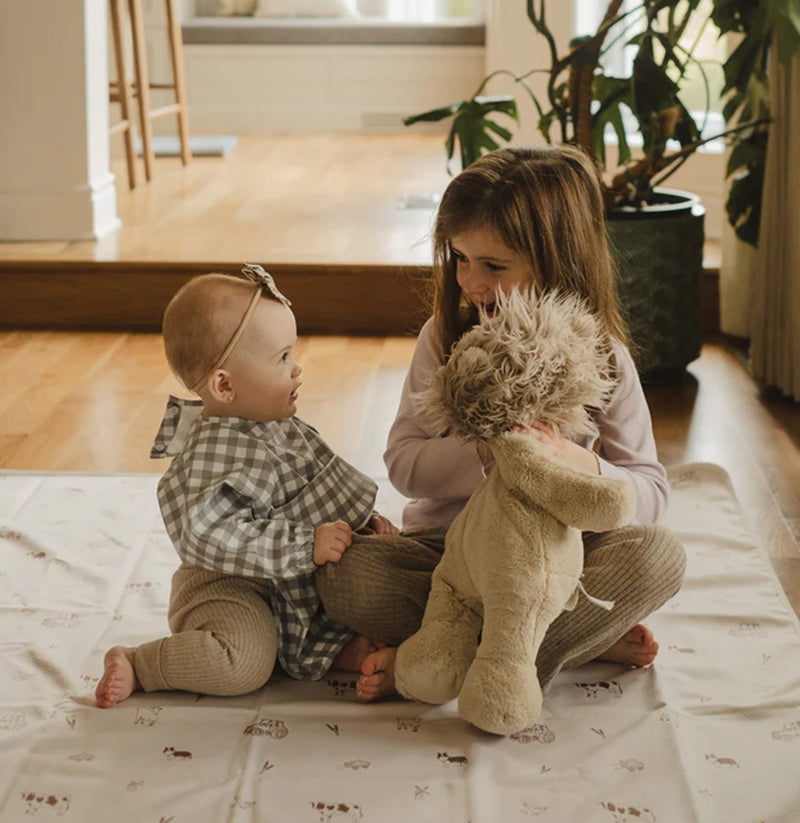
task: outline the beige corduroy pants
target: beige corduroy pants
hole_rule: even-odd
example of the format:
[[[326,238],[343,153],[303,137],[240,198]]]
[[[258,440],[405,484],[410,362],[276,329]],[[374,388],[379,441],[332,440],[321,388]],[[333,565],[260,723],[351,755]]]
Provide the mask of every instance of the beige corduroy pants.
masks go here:
[[[182,690],[210,695],[227,696],[244,694],[262,687],[269,678],[275,665],[277,650],[277,634],[267,598],[269,593],[266,581],[220,574],[181,565],[173,576],[168,616],[171,636],[143,644],[134,650],[134,667],[137,679],[143,691]]]
[[[608,532],[584,535],[584,589],[595,598],[616,601],[613,609],[608,612],[581,595],[574,610],[563,612],[548,629],[537,658],[537,671],[543,689],[563,667],[574,668],[597,657],[632,628],[676,594],[681,584],[685,567],[685,553],[674,533],[659,525],[632,525]],[[355,536],[352,544],[338,563],[327,564],[316,572],[316,585],[327,613],[360,634],[396,646],[419,628],[427,601],[431,575],[443,552],[445,529],[397,536]]]

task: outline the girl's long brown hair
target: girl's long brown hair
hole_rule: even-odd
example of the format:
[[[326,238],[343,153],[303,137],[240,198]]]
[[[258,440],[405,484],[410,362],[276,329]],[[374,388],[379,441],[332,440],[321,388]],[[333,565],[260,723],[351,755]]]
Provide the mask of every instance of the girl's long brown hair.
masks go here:
[[[445,352],[478,318],[474,306],[464,312],[461,290],[456,281],[456,264],[450,248],[451,237],[476,227],[489,231],[504,245],[528,261],[535,293],[558,291],[581,296],[591,311],[600,319],[609,335],[629,345],[628,331],[619,307],[614,272],[608,245],[600,175],[593,161],[581,150],[571,146],[505,148],[483,156],[455,177],[447,187],[437,211],[433,240],[434,312],[438,335]]]

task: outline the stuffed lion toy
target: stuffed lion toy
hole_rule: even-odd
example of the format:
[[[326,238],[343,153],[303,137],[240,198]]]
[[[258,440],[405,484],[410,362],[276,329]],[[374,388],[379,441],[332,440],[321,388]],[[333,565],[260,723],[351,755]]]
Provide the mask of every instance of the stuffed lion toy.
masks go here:
[[[463,335],[418,401],[440,430],[489,446],[496,464],[448,529],[443,556],[433,575],[431,590],[420,630],[399,646],[395,669],[396,685],[402,696],[437,705],[458,698],[459,715],[482,730],[501,735],[513,734],[537,722],[543,701],[534,661],[549,624],[565,609],[574,608],[579,592],[583,561],[582,530],[603,531],[624,525],[632,514],[633,494],[627,482],[581,472],[555,457],[528,430],[532,422],[544,423],[565,437],[597,432],[590,413],[605,406],[614,387],[608,342],[597,319],[575,298],[549,294],[537,299],[514,292],[499,301],[494,316],[482,315],[478,324]]]

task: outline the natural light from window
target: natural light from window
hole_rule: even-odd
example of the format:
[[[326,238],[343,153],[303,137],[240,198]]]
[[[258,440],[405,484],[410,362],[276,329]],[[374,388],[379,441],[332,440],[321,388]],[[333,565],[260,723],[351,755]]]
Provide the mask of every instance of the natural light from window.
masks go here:
[[[434,22],[438,20],[460,19],[483,20],[483,0],[357,0],[357,9],[363,17],[378,17],[395,22]]]

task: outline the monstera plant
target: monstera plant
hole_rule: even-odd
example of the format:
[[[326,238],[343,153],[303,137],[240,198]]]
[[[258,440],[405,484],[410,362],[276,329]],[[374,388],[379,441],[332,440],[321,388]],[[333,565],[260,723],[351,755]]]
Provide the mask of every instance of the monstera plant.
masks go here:
[[[537,127],[545,141],[578,144],[591,154],[603,173],[610,242],[617,268],[617,285],[641,371],[651,375],[679,374],[701,352],[701,296],[705,210],[696,195],[664,188],[662,183],[706,143],[724,137],[731,147],[727,172],[731,180],[727,205],[728,218],[741,239],[756,245],[769,117],[768,73],[770,48],[777,42],[784,61],[800,49],[800,0],[610,0],[598,29],[560,49],[546,19],[547,0],[527,0],[526,9],[534,38],[544,38],[550,63],[519,77],[503,70],[489,74],[470,98],[406,118],[405,124],[453,119],[445,144],[449,163],[457,148],[463,168],[485,153],[513,140],[518,113],[516,95],[490,95],[487,90],[498,75],[511,75],[521,93],[530,98],[538,116]],[[725,130],[709,137],[704,134],[710,100],[705,63],[696,54],[701,33],[713,23],[721,34],[733,34],[738,42],[723,65]],[[706,110],[699,115],[686,104],[690,75],[699,76],[706,86]],[[629,72],[615,74],[603,67],[607,51],[622,44],[631,56]],[[613,130],[617,149],[613,159],[605,149],[608,129]],[[544,91],[532,82],[534,73],[545,77]]]
[[[643,0],[632,7],[621,0],[611,0],[595,34],[574,39],[567,48],[560,50],[547,23],[545,0],[527,0],[527,15],[536,36],[544,38],[549,54],[549,66],[533,68],[526,76],[512,76],[522,92],[532,100],[538,115],[538,129],[545,140],[579,144],[592,154],[606,175],[607,209],[638,208],[658,200],[653,191],[705,143],[724,137],[732,144],[728,172],[732,180],[727,208],[730,221],[741,238],[755,245],[757,238],[761,185],[769,117],[768,94],[768,53],[774,38],[778,40],[782,59],[787,59],[800,48],[800,0],[715,0],[710,4],[695,0]],[[471,98],[406,118],[405,124],[453,119],[445,144],[449,161],[458,147],[462,167],[513,138],[511,127],[519,118],[514,95],[490,95],[485,92],[497,76],[512,74],[502,70],[487,76]],[[724,64],[726,130],[711,136],[700,136],[707,112],[692,113],[683,101],[690,72],[706,81],[705,65],[694,53],[699,37],[686,45],[687,30],[701,31],[713,22],[721,34],[738,34],[739,42]],[[633,53],[630,72],[621,77],[602,68],[606,50],[622,41]],[[605,137],[608,126],[614,130],[617,146],[616,167],[608,168]],[[547,75],[545,95],[535,93],[528,81],[534,73]],[[638,132],[640,147],[633,150],[628,139],[631,118]]]

